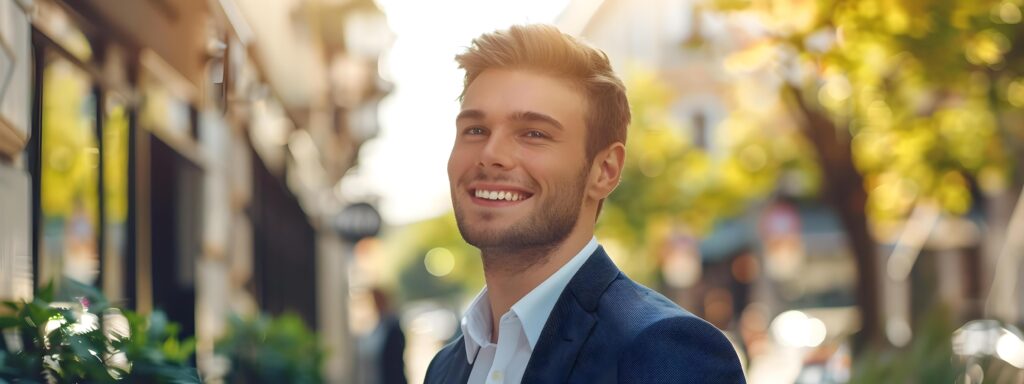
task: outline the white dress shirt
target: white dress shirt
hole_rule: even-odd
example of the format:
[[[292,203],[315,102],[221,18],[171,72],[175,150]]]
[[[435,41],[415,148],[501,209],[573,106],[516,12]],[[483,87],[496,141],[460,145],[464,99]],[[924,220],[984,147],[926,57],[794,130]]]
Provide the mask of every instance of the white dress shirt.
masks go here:
[[[486,286],[477,296],[468,308],[461,322],[468,363],[473,365],[468,384],[520,383],[534,348],[546,322],[557,300],[572,278],[599,245],[593,236],[589,243],[562,267],[513,305],[509,311],[501,316],[499,324],[499,336],[496,344],[491,342],[492,328],[492,314]]]

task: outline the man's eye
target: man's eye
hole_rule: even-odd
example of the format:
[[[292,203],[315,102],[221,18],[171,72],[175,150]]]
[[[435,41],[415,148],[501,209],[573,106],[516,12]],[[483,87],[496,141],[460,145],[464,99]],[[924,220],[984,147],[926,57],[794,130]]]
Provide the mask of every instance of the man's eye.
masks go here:
[[[547,136],[546,134],[540,131],[534,130],[530,131],[529,130],[526,134],[527,137],[534,138],[546,138]]]
[[[471,127],[464,130],[464,134],[471,135],[481,135],[485,133],[484,129],[480,127]]]

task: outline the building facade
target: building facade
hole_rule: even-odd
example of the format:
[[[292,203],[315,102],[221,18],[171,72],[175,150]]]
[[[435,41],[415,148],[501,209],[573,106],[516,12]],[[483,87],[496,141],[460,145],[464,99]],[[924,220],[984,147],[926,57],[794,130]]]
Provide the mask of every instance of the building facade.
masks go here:
[[[389,86],[376,73],[376,48],[359,37],[387,43],[378,30],[345,29],[355,15],[380,15],[370,2],[292,1],[268,3],[240,0],[126,2],[102,0],[71,2],[52,0],[0,1],[0,212],[0,300],[30,299],[37,288],[52,281],[63,295],[73,296],[77,284],[99,287],[114,305],[147,313],[159,309],[182,326],[182,336],[196,336],[198,366],[207,378],[223,374],[213,354],[213,342],[225,332],[230,315],[295,312],[320,334],[331,355],[324,376],[333,382],[346,382],[349,346],[346,299],[345,245],[328,223],[348,203],[337,185],[356,157],[360,145],[376,133],[376,105]]]

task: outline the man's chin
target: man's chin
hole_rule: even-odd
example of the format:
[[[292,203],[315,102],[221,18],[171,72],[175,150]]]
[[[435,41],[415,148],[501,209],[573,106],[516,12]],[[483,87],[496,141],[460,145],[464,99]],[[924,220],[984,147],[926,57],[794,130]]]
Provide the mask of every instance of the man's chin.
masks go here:
[[[465,241],[471,245],[481,249],[488,248],[504,248],[518,244],[527,238],[533,237],[528,231],[524,233],[523,228],[508,224],[500,224],[492,222],[487,223],[473,222],[459,224],[460,233]]]
[[[506,236],[496,231],[483,230],[477,229],[460,231],[463,238],[467,243],[481,249],[486,248],[500,247],[508,244],[509,242],[508,236]]]

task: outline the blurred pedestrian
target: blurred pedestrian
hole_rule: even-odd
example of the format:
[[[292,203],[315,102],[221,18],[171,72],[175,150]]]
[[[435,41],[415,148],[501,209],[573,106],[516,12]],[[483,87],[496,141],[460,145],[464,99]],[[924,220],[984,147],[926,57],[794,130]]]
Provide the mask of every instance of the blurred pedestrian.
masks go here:
[[[375,310],[379,319],[375,328],[359,341],[360,366],[356,368],[360,376],[359,384],[406,384],[404,355],[406,343],[405,335],[401,327],[400,318],[392,306],[390,297],[381,287],[373,287],[370,291]]]
[[[481,250],[486,286],[469,307],[462,321],[463,334],[434,357],[426,375],[426,383],[614,383],[741,383],[745,381],[735,350],[720,330],[622,274],[594,237],[594,227],[603,202],[619,184],[625,158],[626,127],[631,118],[623,84],[613,71],[605,54],[548,25],[525,25],[476,37],[466,52],[455,57],[461,68],[466,70],[461,110],[456,119],[456,136],[447,169],[458,227],[465,241]]]

